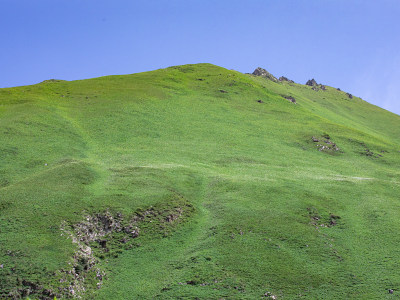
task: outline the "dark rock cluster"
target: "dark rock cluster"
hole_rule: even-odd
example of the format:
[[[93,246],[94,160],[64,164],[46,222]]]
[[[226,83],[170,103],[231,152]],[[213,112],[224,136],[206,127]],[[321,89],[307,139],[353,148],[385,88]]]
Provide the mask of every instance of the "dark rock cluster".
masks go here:
[[[322,90],[326,90],[326,86],[321,84],[318,84],[314,78],[312,79],[307,81],[306,84],[307,86],[311,86],[314,91]]]
[[[311,86],[316,86],[317,84],[316,80],[314,78],[309,80],[306,82],[306,85]]]
[[[278,80],[281,82],[285,82],[284,81],[291,83],[294,83],[294,81],[287,78],[288,77],[282,76],[281,77],[280,76]]]
[[[260,67],[257,67],[252,74],[256,76],[260,76],[272,81],[277,82],[279,80],[270,73],[264,69]]]
[[[294,97],[292,96],[283,96],[284,98],[292,103],[297,104],[297,103]]]
[[[263,77],[274,82],[283,82],[294,83],[294,81],[287,78],[288,77],[282,76],[278,78],[280,79],[278,79],[266,70],[260,67],[258,67],[253,71],[252,75],[257,76]],[[250,73],[246,73],[244,74],[248,74]]]
[[[313,78],[306,82],[306,85],[309,86],[315,91],[324,90],[322,91],[326,90],[326,86],[322,84],[317,83],[317,81]],[[353,99],[353,95],[349,93],[346,93],[346,95],[349,99]],[[341,89],[340,88],[336,88],[337,91],[341,91]],[[282,76],[279,80],[281,81]]]

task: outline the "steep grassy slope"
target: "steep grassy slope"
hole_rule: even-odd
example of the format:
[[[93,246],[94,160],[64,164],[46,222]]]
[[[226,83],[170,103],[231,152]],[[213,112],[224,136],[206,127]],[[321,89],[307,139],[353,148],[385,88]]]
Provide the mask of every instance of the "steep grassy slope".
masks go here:
[[[329,87],[324,91],[314,91],[310,87],[287,82],[276,82],[206,64],[180,66],[133,75],[111,76],[79,81],[49,81],[34,85],[0,90],[0,297],[22,297],[43,298],[79,296],[100,299],[257,299],[263,297],[323,299],[378,299],[395,297],[400,291],[399,261],[400,195],[400,117]],[[295,96],[297,104],[287,101],[283,96]]]

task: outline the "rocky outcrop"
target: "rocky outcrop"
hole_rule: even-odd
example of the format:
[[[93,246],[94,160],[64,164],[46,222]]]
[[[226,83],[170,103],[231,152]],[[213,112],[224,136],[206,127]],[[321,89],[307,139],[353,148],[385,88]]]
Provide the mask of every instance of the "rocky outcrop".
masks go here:
[[[277,79],[281,82],[285,82],[294,83],[294,81],[287,78],[288,77],[282,76]]]
[[[314,78],[309,80],[306,83],[307,86],[311,86],[314,91],[324,90],[324,91],[326,90],[326,86],[321,84],[318,84]]]
[[[65,221],[60,225],[61,236],[70,240],[75,246],[75,251],[65,267],[51,274],[52,282],[45,284],[23,280],[7,296],[11,299],[19,299],[29,296],[35,299],[74,298],[84,298],[93,291],[102,287],[103,281],[106,277],[106,273],[103,269],[103,258],[114,258],[124,251],[139,246],[135,240],[143,235],[149,235],[154,238],[168,236],[175,227],[189,217],[195,209],[186,199],[179,195],[174,195],[166,202],[144,210],[138,210],[129,216],[121,213],[113,213],[108,210],[96,213],[85,213],[82,222],[71,224]]]
[[[45,80],[40,83],[52,83],[63,82],[67,80],[53,79],[47,79],[49,80]]]
[[[103,234],[99,229],[94,232],[91,232],[87,238],[82,238],[82,235],[76,234],[80,225],[74,226],[71,228],[65,221],[61,226],[62,235],[66,235],[77,247],[72,259],[69,263],[70,268],[64,268],[56,272],[55,276],[57,277],[60,284],[58,287],[58,296],[67,297],[80,297],[89,289],[94,288],[86,283],[88,278],[94,279],[96,288],[100,288],[106,275],[105,271],[101,270],[98,265],[100,260],[95,255],[92,248],[89,243],[94,237]],[[86,217],[86,225],[90,222],[91,217]]]
[[[260,67],[257,67],[252,74],[256,76],[264,77],[265,78],[272,81],[277,82],[279,80],[270,73],[264,69]]]
[[[319,138],[314,136],[311,137],[312,142],[317,143],[316,146],[319,151],[328,152],[332,153],[335,152],[340,151],[339,147],[335,144],[337,143],[332,142],[329,135],[326,134]]]
[[[306,85],[310,86],[314,86],[318,85],[315,79],[314,78],[309,80],[306,82]]]
[[[292,96],[283,96],[285,99],[294,104],[297,104],[296,99]]]
[[[280,76],[278,80],[282,82],[283,81],[288,81],[290,80],[286,77],[282,76],[281,77]]]
[[[106,275],[99,267],[99,261],[106,256],[115,257],[124,249],[132,249],[134,240],[144,233],[160,234],[166,237],[173,226],[183,221],[184,217],[188,217],[192,213],[194,209],[183,197],[179,197],[176,203],[172,203],[162,207],[150,207],[150,209],[137,211],[133,216],[125,216],[120,213],[113,214],[107,210],[104,212],[85,216],[83,221],[69,227],[63,225],[62,230],[71,238],[73,243],[77,244],[77,250],[75,253],[71,269],[67,271],[63,270],[59,273],[67,275],[62,277],[62,282],[71,282],[70,285],[62,290],[62,294],[70,296],[83,295],[87,288],[93,288],[94,279],[96,288],[101,288],[102,282]],[[85,285],[85,278],[91,277],[92,286]]]
[[[345,92],[346,96],[350,99],[353,99],[353,95],[351,93]],[[341,89],[340,88],[336,88],[337,91],[341,92]]]

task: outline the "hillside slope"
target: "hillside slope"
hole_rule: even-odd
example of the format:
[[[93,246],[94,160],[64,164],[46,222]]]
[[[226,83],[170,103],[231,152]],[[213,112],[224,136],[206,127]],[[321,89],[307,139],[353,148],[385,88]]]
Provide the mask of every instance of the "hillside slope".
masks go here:
[[[243,74],[208,64],[178,66],[133,75],[112,76],[76,81],[48,80],[37,85],[0,89],[0,298],[36,297],[46,299],[76,297],[103,299],[256,299],[260,298],[297,299],[378,299],[396,297],[400,292],[399,253],[400,203],[400,117],[331,87],[316,91],[312,87],[284,81],[275,82],[259,76]],[[296,105],[284,98],[295,97]]]

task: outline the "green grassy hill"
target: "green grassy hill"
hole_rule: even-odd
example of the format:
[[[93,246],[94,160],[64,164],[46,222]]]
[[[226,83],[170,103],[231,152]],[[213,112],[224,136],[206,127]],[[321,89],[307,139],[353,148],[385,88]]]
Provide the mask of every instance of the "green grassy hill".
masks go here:
[[[0,89],[0,298],[17,298],[46,299],[76,297],[87,299],[379,299],[400,297],[400,235],[400,117],[331,87],[321,90],[287,81],[275,82],[262,77],[240,73],[209,64],[179,66],[132,75],[112,76],[76,81],[49,80],[35,85]],[[294,97],[297,105],[284,98]]]

